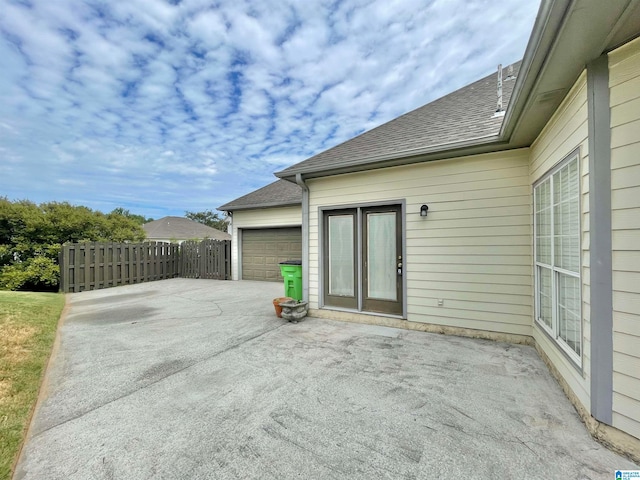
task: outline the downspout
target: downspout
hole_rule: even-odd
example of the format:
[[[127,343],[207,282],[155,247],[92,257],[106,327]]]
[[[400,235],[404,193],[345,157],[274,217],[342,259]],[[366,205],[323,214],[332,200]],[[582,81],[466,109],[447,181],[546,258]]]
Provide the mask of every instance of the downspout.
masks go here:
[[[225,211],[227,223],[227,233],[231,235],[232,239],[231,246],[231,257],[230,261],[231,265],[230,272],[231,270],[231,280],[241,280],[241,273],[237,271],[239,267],[236,266],[240,264],[240,262],[238,258],[240,239],[238,235],[234,238],[233,231],[233,211]],[[234,272],[234,256],[236,261],[235,263],[236,267]]]
[[[227,211],[223,212],[226,214],[228,220],[227,222],[228,224],[227,229],[227,233],[230,233],[228,234],[233,235],[233,212],[231,211]]]
[[[303,296],[303,301],[309,302],[309,189],[302,177],[302,174],[298,173],[296,175],[296,183],[302,188],[302,274]]]

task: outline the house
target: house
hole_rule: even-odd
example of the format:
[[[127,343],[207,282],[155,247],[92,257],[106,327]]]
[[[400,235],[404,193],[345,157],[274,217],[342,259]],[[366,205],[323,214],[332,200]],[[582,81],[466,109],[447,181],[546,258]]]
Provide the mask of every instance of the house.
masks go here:
[[[594,437],[640,462],[640,37],[640,2],[623,0],[543,0],[523,61],[275,174],[301,188],[303,288],[312,316],[532,344],[551,369]],[[503,109],[496,108],[498,74],[502,77]],[[259,204],[242,215],[260,217]],[[278,226],[270,216],[269,227]]]
[[[183,217],[171,216],[167,216],[160,219],[149,222],[142,226],[146,234],[146,240],[151,241],[155,241],[181,243],[186,240],[199,240],[203,239],[224,240],[231,240],[231,235],[227,233]]]
[[[281,179],[224,205],[218,208],[229,213],[232,220],[232,279],[281,281],[279,262],[287,260],[300,260],[302,256],[302,217],[301,213],[302,189],[296,184]]]

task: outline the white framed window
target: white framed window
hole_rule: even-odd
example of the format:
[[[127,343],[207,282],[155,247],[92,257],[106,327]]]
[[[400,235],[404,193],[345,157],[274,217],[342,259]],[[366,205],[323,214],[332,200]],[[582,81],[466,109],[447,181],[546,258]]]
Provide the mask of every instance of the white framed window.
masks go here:
[[[535,291],[536,321],[579,366],[581,364],[582,348],[582,332],[580,258],[580,162],[578,152],[574,152],[534,186]]]

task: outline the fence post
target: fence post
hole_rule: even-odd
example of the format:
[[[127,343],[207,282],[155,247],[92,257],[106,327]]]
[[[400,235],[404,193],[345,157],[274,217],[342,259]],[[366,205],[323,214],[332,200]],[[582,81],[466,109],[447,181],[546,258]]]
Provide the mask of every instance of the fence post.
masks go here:
[[[231,268],[231,241],[229,240],[225,240],[225,280],[229,280],[230,279],[232,275]]]
[[[123,279],[124,277],[124,265],[123,244],[119,243],[117,244],[112,244],[113,250],[114,276],[114,286],[124,285]]]
[[[156,264],[154,256],[155,250],[155,242],[148,242],[148,256],[149,276],[147,281],[152,281],[156,279]]]
[[[94,269],[95,283],[94,289],[99,289],[104,288],[104,244],[99,243],[96,244],[95,257],[95,265]]]
[[[75,244],[72,250],[70,247],[69,254],[69,259],[73,256],[73,292],[80,292],[80,282],[81,284],[80,275],[79,261],[80,253],[79,246]]]
[[[65,292],[68,285],[68,270],[66,267],[64,256],[64,250],[66,246],[62,245],[58,257],[58,262],[60,270],[59,292]]]
[[[179,277],[180,275],[179,264],[179,258],[180,248],[179,244],[172,244],[172,248],[171,252],[172,258],[172,277]]]

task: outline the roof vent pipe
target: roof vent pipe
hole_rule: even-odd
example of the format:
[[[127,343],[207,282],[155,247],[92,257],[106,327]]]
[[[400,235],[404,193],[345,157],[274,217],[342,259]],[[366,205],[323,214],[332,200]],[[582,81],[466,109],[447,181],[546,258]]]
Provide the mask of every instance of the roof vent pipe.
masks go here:
[[[502,83],[502,65],[500,64],[498,65],[497,80],[497,107],[495,112],[493,118],[499,117],[503,117],[505,114],[503,107]]]
[[[497,106],[496,113],[502,112],[503,110],[502,86],[502,65],[500,64],[498,65],[497,80]]]

